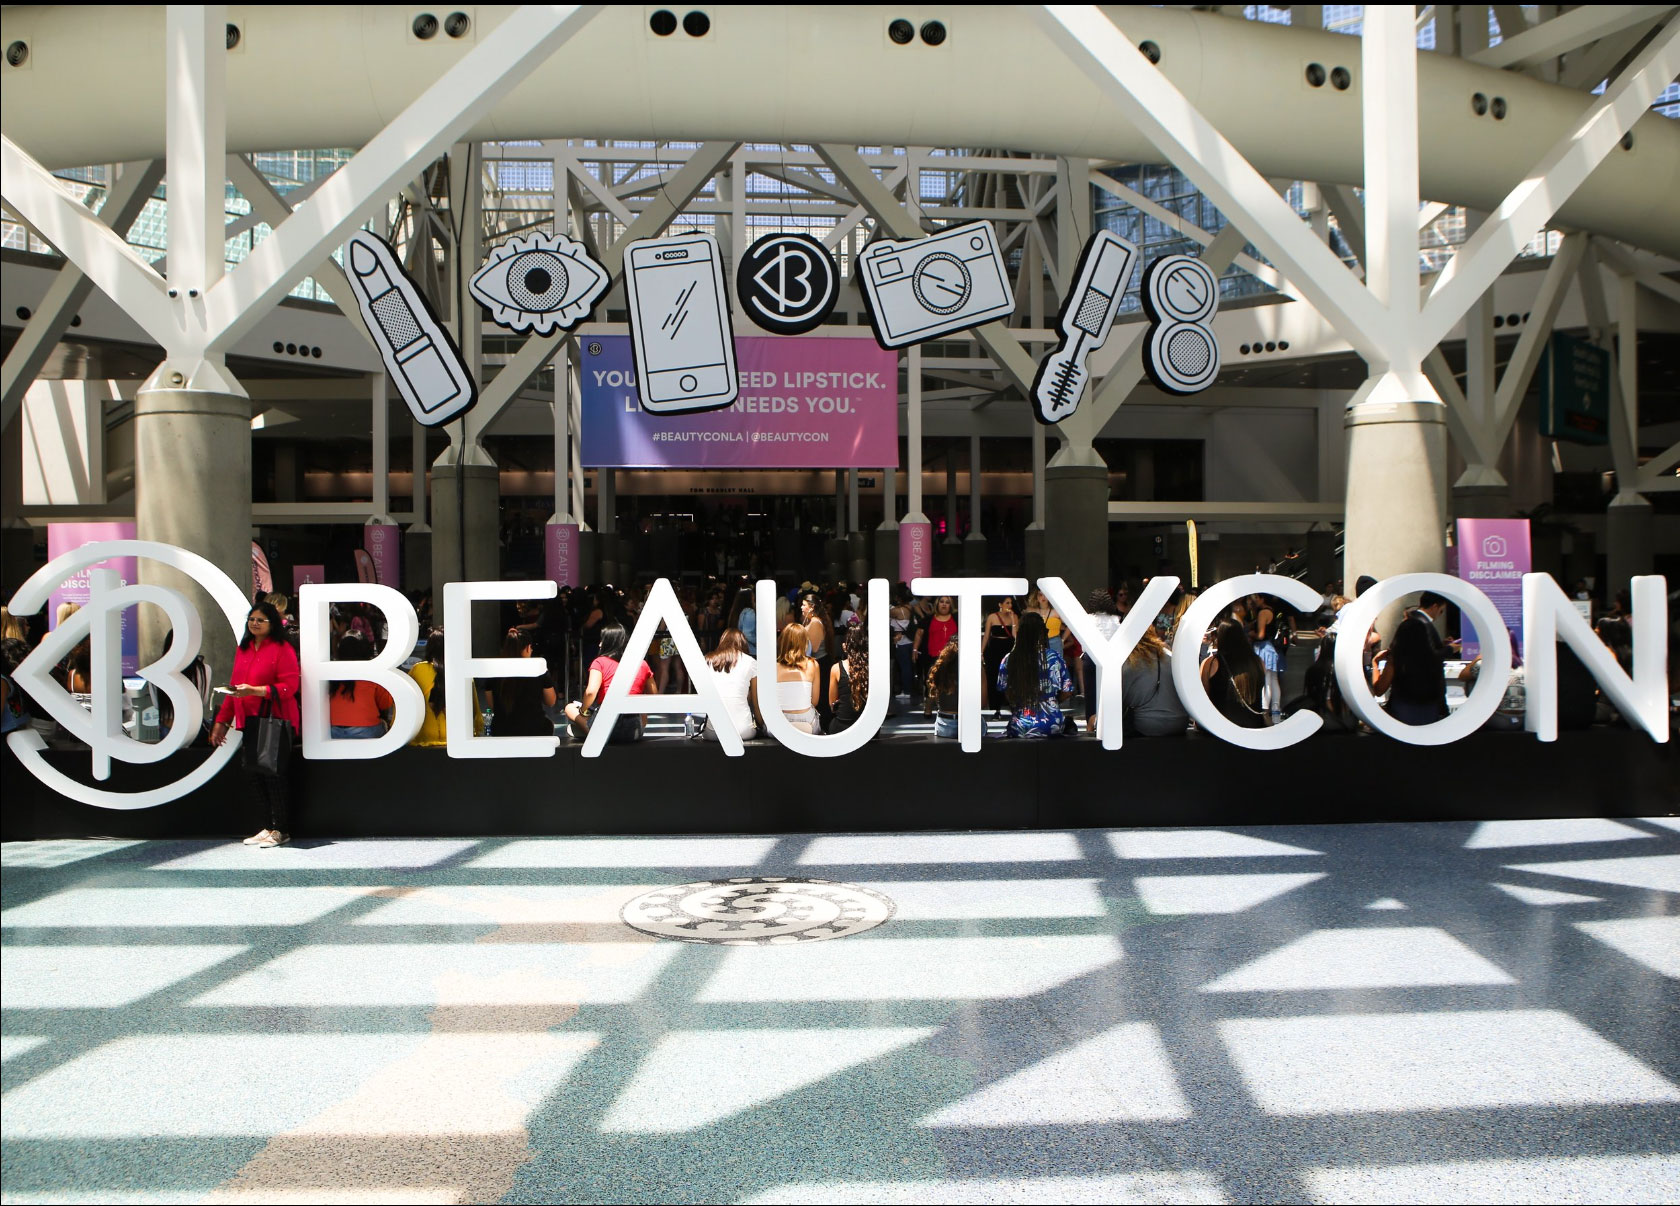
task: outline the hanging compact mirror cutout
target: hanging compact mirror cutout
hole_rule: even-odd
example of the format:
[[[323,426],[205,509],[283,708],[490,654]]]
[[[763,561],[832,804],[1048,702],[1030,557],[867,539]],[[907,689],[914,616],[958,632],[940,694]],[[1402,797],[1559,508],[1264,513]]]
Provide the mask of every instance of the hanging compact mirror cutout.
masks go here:
[[[1187,255],[1171,255],[1155,261],[1145,270],[1142,281],[1142,304],[1153,325],[1146,339],[1144,365],[1148,377],[1163,391],[1182,396],[1200,392],[1213,382],[1222,366],[1218,344],[1208,323],[1218,310],[1219,290],[1217,276],[1202,261]]]
[[[972,328],[1011,314],[1016,303],[1008,286],[1007,269],[990,222],[978,221],[915,240],[881,240],[868,246],[859,256],[859,278],[866,307],[879,344],[889,350],[923,342],[948,333]]]
[[[1099,231],[1087,242],[1078,261],[1075,286],[1065,299],[1057,321],[1061,337],[1055,349],[1041,362],[1031,390],[1035,416],[1042,424],[1056,424],[1076,411],[1089,380],[1087,357],[1107,340],[1138,257],[1137,247],[1109,231]]]
[[[654,413],[686,413],[718,409],[732,405],[739,393],[732,329],[718,246],[712,235],[694,234],[676,237],[641,240],[628,245],[625,254],[625,283],[639,399],[644,410]]]
[[[495,248],[486,262],[472,278],[468,288],[496,324],[510,330],[549,334],[556,329],[569,330],[586,319],[611,282],[607,271],[588,256],[582,243],[565,235],[534,234],[518,236]]]
[[[752,323],[773,334],[790,336],[807,333],[821,326],[835,309],[840,287],[840,272],[831,252],[819,241],[807,235],[776,233],[757,239],[742,255],[736,274],[737,295],[745,315]]]
[[[397,254],[387,242],[361,230],[349,238],[344,251],[344,265],[363,320],[380,354],[390,379],[418,423],[432,428],[461,416],[478,401],[477,388],[454,341],[413,280],[403,270]]]

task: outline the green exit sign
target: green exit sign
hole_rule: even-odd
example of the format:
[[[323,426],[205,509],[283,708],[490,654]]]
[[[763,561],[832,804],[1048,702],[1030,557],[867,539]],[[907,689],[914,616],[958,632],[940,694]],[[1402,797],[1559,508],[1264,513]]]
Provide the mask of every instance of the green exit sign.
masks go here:
[[[1587,444],[1603,445],[1608,442],[1609,428],[1610,357],[1608,351],[1588,341],[1556,331],[1552,336],[1543,359],[1540,374],[1541,406],[1540,429],[1542,436]]]

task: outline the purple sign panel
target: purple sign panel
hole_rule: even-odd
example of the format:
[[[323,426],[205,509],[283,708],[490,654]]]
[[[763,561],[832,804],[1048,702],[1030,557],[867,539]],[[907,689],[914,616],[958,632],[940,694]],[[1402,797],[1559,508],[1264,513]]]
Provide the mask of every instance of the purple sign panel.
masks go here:
[[[1495,605],[1511,632],[1513,649],[1520,653],[1523,647],[1522,612],[1522,576],[1531,569],[1530,525],[1528,519],[1488,519],[1470,518],[1457,520],[1456,539],[1456,575],[1480,589]],[[1480,655],[1479,639],[1467,618],[1462,623],[1462,656],[1468,660]]]
[[[300,595],[302,584],[322,584],[326,582],[325,565],[293,565],[293,589],[292,594],[294,599]]]
[[[91,523],[48,523],[48,561],[94,542],[136,539],[136,525],[132,522],[95,522]],[[119,557],[96,563],[80,570],[50,594],[47,609],[47,621],[50,629],[57,629],[57,612],[62,604],[71,603],[80,607],[87,603],[90,595],[89,574],[96,569],[108,570],[116,574],[122,586],[139,582],[137,558]],[[121,612],[122,673],[133,676],[138,670],[138,607],[128,607]]]
[[[545,530],[545,556],[546,576],[560,587],[576,587],[582,585],[580,564],[581,542],[579,525],[568,523],[548,523]]]
[[[627,336],[583,337],[581,364],[581,459],[584,466],[626,468],[884,468],[898,465],[898,377],[896,353],[882,350],[872,339],[824,337],[742,337],[735,340],[740,382],[740,399],[726,409],[694,414],[650,414],[639,405],[630,342]]]
[[[400,525],[366,524],[364,528],[364,549],[371,561],[375,580],[379,584],[400,589],[401,533]]]

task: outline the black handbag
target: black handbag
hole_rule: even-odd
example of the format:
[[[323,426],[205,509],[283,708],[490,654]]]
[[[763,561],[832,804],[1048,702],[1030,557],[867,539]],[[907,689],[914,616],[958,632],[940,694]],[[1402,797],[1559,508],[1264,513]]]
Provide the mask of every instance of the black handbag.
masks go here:
[[[291,727],[287,721],[272,714],[272,703],[266,698],[259,713],[248,721],[243,730],[243,754],[245,768],[252,773],[269,778],[279,778],[288,771],[291,752]]]

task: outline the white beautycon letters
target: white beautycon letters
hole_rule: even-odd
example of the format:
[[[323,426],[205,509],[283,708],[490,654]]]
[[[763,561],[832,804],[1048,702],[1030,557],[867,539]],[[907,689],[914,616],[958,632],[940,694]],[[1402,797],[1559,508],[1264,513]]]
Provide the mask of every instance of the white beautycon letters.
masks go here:
[[[1507,631],[1490,599],[1472,584],[1443,574],[1417,573],[1385,579],[1343,610],[1335,671],[1348,705],[1374,729],[1401,742],[1428,746],[1458,741],[1485,723],[1503,696],[1513,656]],[[112,575],[93,571],[93,596],[71,624],[48,637],[15,672],[19,686],[93,750],[95,779],[108,779],[110,759],[152,763],[179,749],[199,725],[198,696],[179,671],[196,655],[202,632],[198,616],[179,593],[159,586],[119,586]],[[376,584],[303,585],[299,603],[303,756],[315,760],[377,759],[411,740],[422,724],[425,704],[417,684],[399,667],[419,637],[416,613],[400,592]],[[1542,742],[1556,740],[1556,640],[1568,643],[1622,714],[1658,742],[1668,741],[1666,582],[1659,576],[1633,578],[1634,673],[1624,672],[1549,574],[1524,576],[1523,609],[1528,638],[1527,726]],[[1381,709],[1363,673],[1362,640],[1384,607],[1427,589],[1451,600],[1472,620],[1486,644],[1482,673],[1467,702],[1450,717],[1425,725],[1403,725]],[[1185,615],[1174,643],[1173,670],[1179,697],[1199,728],[1227,742],[1257,751],[1283,748],[1309,737],[1322,722],[1304,712],[1268,729],[1241,729],[1216,712],[1199,679],[1199,645],[1209,625],[1233,600],[1251,594],[1270,594],[1305,612],[1322,604],[1320,594],[1292,578],[1258,574],[1229,579],[1206,589]],[[631,675],[616,675],[580,753],[597,758],[617,718],[624,713],[706,713],[726,756],[740,756],[744,748],[669,580],[656,580],[628,646],[645,649],[663,623],[695,688],[687,695],[630,696]],[[889,583],[877,578],[868,583],[869,692],[859,722],[834,737],[796,732],[776,708],[775,634],[761,624],[756,654],[765,728],[778,742],[807,757],[834,757],[853,752],[879,732],[890,699]],[[139,671],[175,700],[175,723],[162,742],[147,746],[123,736],[115,700],[121,669],[115,619],[122,608],[143,602],[163,607],[174,622],[177,638],[167,656]],[[1105,749],[1120,749],[1121,681],[1125,660],[1179,582],[1165,575],[1151,580],[1131,613],[1106,640],[1060,577],[1037,582],[1100,670],[1099,737]],[[131,540],[91,544],[38,570],[8,603],[15,614],[33,614],[72,573],[109,558],[129,555],[170,565],[207,588],[236,632],[243,632],[246,605],[236,586],[205,559],[171,545]],[[927,578],[910,583],[917,595],[952,595],[958,602],[960,747],[974,753],[981,745],[983,598],[1026,591],[1022,578]],[[230,759],[238,741],[231,740],[175,784],[138,793],[113,793],[78,783],[41,758],[42,741],[28,728],[9,735],[8,744],[30,771],[62,795],[94,806],[132,809],[160,805],[204,785]],[[328,684],[348,679],[378,683],[396,700],[391,731],[378,740],[333,739],[327,725]],[[475,657],[464,638],[446,643],[447,714],[470,718],[476,710],[470,684],[500,677],[534,677],[547,673],[544,659]],[[368,603],[383,612],[390,632],[386,650],[370,662],[334,662],[327,646],[331,603]],[[554,598],[555,582],[452,582],[444,588],[445,631],[468,635],[472,602]],[[448,725],[447,753],[452,758],[552,757],[559,738],[476,736],[471,721]],[[84,710],[47,674],[85,627],[92,637],[94,711]],[[759,616],[775,615],[776,583],[764,579],[755,589]]]

